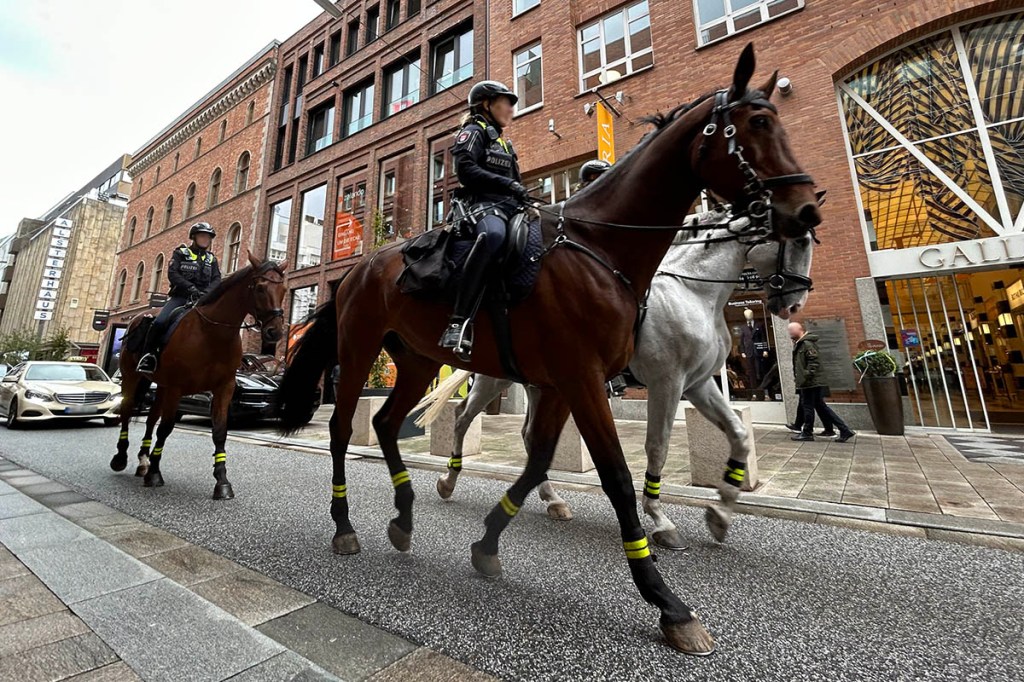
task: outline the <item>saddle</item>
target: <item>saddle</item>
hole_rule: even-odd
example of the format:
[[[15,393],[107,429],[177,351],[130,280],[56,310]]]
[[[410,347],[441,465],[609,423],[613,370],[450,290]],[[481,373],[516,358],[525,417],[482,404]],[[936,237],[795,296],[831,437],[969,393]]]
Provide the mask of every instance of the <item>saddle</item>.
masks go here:
[[[138,323],[126,334],[123,342],[126,349],[134,353],[147,352],[147,338],[155,321],[155,317],[149,313],[140,318]],[[157,344],[161,347],[165,347],[182,319],[192,306],[184,305],[177,308],[173,311],[161,338]]]

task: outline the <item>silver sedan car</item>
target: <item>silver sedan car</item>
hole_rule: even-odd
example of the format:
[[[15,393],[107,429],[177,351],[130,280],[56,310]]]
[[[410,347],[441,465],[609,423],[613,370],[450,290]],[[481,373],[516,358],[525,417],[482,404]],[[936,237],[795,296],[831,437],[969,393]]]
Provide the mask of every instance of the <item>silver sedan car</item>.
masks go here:
[[[14,366],[0,379],[0,413],[8,428],[15,428],[24,423],[49,420],[77,420],[102,419],[108,425],[118,424],[121,390],[97,365],[87,363],[48,361],[27,361]]]

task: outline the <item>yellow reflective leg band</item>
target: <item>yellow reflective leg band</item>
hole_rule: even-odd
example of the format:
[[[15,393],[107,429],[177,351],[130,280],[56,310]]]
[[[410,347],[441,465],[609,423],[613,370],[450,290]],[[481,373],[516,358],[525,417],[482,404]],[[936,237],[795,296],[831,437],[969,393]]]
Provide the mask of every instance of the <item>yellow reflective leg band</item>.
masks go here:
[[[726,476],[736,481],[742,482],[744,478],[745,474],[745,469],[739,469],[729,468],[726,472]]]
[[[152,443],[151,439],[144,439],[142,442],[142,447],[147,449],[151,447]]]
[[[500,503],[503,510],[508,516],[513,517],[517,514],[520,509],[520,507],[514,504],[506,494],[501,498]]]
[[[645,481],[645,485],[644,492],[650,496],[656,497],[660,495],[660,490],[661,484],[649,481]]]
[[[462,458],[453,456],[449,460],[448,464],[448,468],[455,469],[461,469],[462,465]]]
[[[162,454],[162,447],[158,447],[153,450],[151,457],[160,457]]]
[[[226,462],[226,453],[224,452],[214,453],[214,463],[221,463]]]
[[[119,435],[119,439],[127,439],[129,434],[128,430],[122,430]]]
[[[642,559],[650,556],[650,551],[648,546],[648,542],[646,536],[640,540],[625,542],[623,544],[627,558],[631,560]]]
[[[347,484],[343,484],[339,485],[332,485],[332,497],[337,499],[338,498],[345,498],[347,495]]]
[[[411,478],[409,472],[406,470],[404,470],[392,475],[392,482],[394,487],[398,487],[403,484],[411,482]]]

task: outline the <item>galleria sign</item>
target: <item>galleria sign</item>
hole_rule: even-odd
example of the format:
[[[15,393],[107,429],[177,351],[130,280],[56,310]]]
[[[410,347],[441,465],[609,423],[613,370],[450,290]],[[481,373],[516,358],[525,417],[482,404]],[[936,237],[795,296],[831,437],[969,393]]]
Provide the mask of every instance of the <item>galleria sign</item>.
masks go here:
[[[1024,263],[1024,234],[1017,234],[903,249],[882,250],[868,253],[872,276],[878,278],[903,277],[915,275],[928,275],[984,267],[997,267]]]

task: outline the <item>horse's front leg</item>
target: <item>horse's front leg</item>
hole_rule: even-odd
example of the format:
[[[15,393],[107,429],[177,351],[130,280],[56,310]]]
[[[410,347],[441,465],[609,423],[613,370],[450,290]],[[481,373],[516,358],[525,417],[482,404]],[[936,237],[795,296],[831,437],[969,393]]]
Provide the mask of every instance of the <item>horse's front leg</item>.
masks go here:
[[[149,470],[150,462],[150,454],[152,443],[152,437],[160,417],[160,412],[161,406],[155,402],[151,407],[147,416],[145,434],[137,456],[138,458],[138,465],[135,474],[136,477],[144,477]]]
[[[225,449],[228,426],[228,415],[230,402],[235,390],[235,380],[233,374],[229,379],[214,390],[212,405],[212,437],[214,445],[214,461],[213,474],[216,481],[213,496],[214,500],[227,499],[232,499],[234,495],[232,487],[226,475],[226,453]]]
[[[709,530],[717,541],[723,542],[732,523],[750,452],[746,429],[715,384],[712,378],[708,378],[704,383],[692,390],[686,392],[686,396],[704,417],[712,421],[728,438],[731,450],[730,458],[727,462],[723,479],[718,485],[720,502],[707,508],[705,518]]]
[[[164,485],[161,469],[161,464],[164,446],[167,438],[174,429],[178,403],[181,397],[180,392],[168,390],[163,386],[159,386],[153,410],[156,411],[159,406],[159,425],[156,432],[157,438],[155,445],[149,458],[149,466],[143,478],[143,486],[148,487],[159,487]]]
[[[683,377],[670,373],[654,374],[648,384],[648,414],[645,446],[647,461],[642,502],[643,510],[654,522],[652,537],[656,544],[669,550],[685,550],[687,546],[675,525],[664,512],[660,502],[661,476],[667,459],[670,439],[683,386]]]

